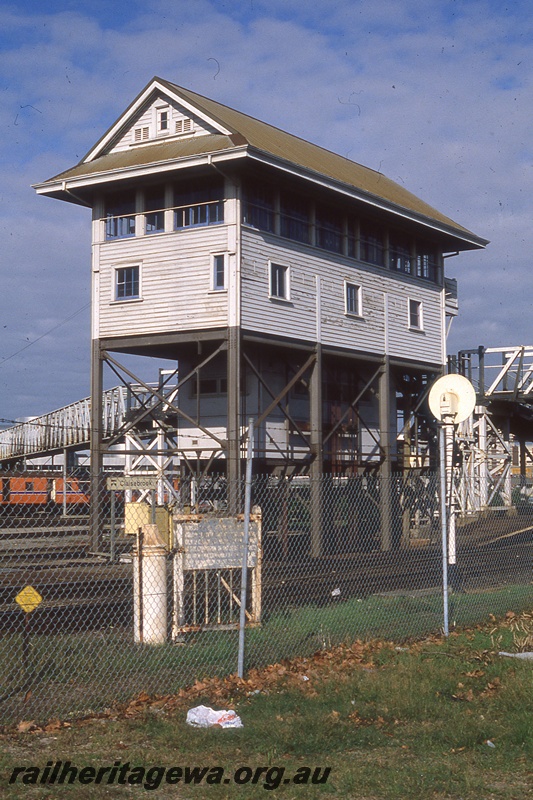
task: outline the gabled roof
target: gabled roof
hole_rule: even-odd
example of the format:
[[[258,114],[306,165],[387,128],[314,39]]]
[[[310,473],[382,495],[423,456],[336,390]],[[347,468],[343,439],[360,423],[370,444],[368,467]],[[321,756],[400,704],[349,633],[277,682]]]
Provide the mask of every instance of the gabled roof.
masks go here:
[[[382,174],[211,99],[156,77],[144,89],[114,124],[76,166],[34,187],[38,192],[74,202],[76,197],[68,194],[102,182],[160,172],[203,162],[250,158],[354,197],[376,208],[380,208],[438,231],[453,239],[453,249],[483,248],[488,242],[458,224]],[[135,121],[149,100],[158,95],[166,96],[207,123],[214,132],[201,136],[173,139],[111,152],[114,144]]]

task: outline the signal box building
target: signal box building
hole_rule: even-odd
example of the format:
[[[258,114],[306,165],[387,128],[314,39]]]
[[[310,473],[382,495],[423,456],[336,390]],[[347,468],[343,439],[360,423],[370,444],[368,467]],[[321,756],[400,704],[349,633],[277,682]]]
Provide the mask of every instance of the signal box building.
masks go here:
[[[107,360],[118,370],[122,353],[176,360],[179,371],[179,389],[159,413],[181,462],[239,477],[248,420],[255,422],[255,471],[353,474],[380,468],[383,474],[420,462],[420,442],[428,440],[420,414],[427,385],[444,370],[447,317],[457,313],[455,284],[444,276],[445,256],[483,247],[488,243],[379,173],[228,107],[159,78],[153,79],[78,165],[35,187],[38,193],[92,208],[93,463],[97,466],[107,446],[101,427],[102,366]]]

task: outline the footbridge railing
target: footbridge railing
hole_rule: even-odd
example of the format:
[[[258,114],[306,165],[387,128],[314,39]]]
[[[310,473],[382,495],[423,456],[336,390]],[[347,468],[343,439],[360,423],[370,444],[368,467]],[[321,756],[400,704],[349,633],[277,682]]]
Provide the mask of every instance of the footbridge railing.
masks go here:
[[[90,398],[85,398],[71,404],[43,415],[34,417],[4,430],[0,431],[0,462],[12,461],[21,458],[52,454],[67,449],[81,449],[90,443]],[[126,386],[119,386],[105,391],[103,395],[103,417],[104,437],[112,435],[120,426],[128,409],[131,408],[131,394]]]

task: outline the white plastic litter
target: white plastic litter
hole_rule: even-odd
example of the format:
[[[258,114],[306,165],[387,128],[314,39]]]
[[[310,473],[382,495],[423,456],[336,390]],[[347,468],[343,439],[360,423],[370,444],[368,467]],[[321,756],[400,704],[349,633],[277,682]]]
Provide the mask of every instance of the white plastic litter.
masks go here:
[[[191,709],[187,713],[186,723],[192,726],[206,728],[216,726],[223,728],[238,728],[243,727],[242,721],[235,711],[229,710],[223,710],[217,711],[205,706],[201,705]]]
[[[501,651],[498,655],[506,657],[511,657],[526,660],[533,660],[533,652],[526,652],[512,653]]]

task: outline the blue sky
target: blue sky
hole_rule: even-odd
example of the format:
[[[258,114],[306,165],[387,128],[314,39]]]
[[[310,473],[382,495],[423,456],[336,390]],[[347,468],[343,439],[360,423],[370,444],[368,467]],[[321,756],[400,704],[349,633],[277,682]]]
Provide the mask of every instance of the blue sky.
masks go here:
[[[155,74],[276,125],[386,174],[461,224],[492,242],[485,250],[448,259],[447,274],[459,279],[460,315],[452,327],[448,349],[533,343],[531,327],[531,254],[533,250],[533,141],[531,122],[533,103],[533,10],[528,0],[505,5],[487,0],[363,0],[341,0],[315,4],[302,0],[143,0],[22,2],[0,5],[0,163],[3,176],[0,191],[0,418],[13,419],[52,410],[89,394],[89,333],[90,224],[88,211],[36,195],[31,186],[77,163]]]

